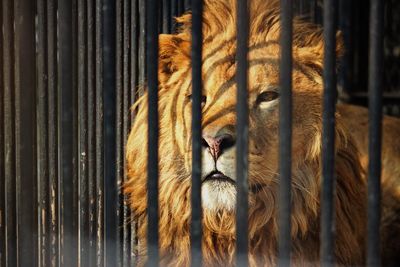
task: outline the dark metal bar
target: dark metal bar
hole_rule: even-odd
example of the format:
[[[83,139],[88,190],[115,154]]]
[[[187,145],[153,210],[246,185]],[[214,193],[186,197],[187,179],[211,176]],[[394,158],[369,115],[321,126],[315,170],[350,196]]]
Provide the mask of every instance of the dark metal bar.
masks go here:
[[[148,191],[147,196],[148,227],[147,231],[147,266],[159,266],[158,233],[158,148],[158,137],[159,133],[158,128],[158,51],[158,24],[157,20],[158,4],[158,0],[146,0],[146,24],[147,32],[146,39],[147,55],[146,59],[148,92],[148,152],[147,173],[148,177],[147,186]]]
[[[171,14],[171,31],[172,33],[176,32],[177,23],[176,23],[175,19],[178,15],[178,2],[175,0],[170,2],[171,6],[170,10]]]
[[[4,69],[3,60],[3,29],[1,26],[0,31],[0,106],[1,104],[0,111],[0,197],[1,195],[0,202],[0,266],[6,266],[6,235],[5,212],[5,178],[4,165],[5,167],[4,156],[5,156],[3,152],[5,147],[4,142],[4,138],[5,128],[3,123],[4,119],[4,111],[2,107],[4,107],[4,92],[3,67]],[[0,24],[3,25],[3,18],[2,20],[3,12],[3,4],[4,3],[0,2]]]
[[[174,0],[177,1],[178,7],[178,16],[182,15],[184,11],[184,0]]]
[[[353,60],[354,52],[353,37],[354,18],[353,13],[354,1],[340,0],[339,3],[339,24],[340,30],[342,34],[344,47],[344,54],[340,62],[340,82],[342,90],[342,95],[347,97],[352,90],[353,80],[353,66],[354,68]]]
[[[74,97],[73,93],[74,89],[73,78],[73,30],[72,11],[73,7],[71,1],[67,0],[60,0],[58,3],[58,63],[59,113],[59,148],[60,166],[59,175],[60,200],[59,204],[60,222],[60,261],[61,266],[73,266],[78,265],[78,243],[77,220],[75,216],[78,212],[75,205],[74,162],[74,116],[73,105]]]
[[[104,174],[105,212],[104,210],[105,231],[104,235],[105,241],[105,266],[112,266],[121,265],[120,251],[119,230],[119,204],[118,193],[120,187],[117,182],[116,171],[116,130],[115,132],[116,124],[115,112],[116,110],[116,70],[115,66],[116,52],[116,36],[115,31],[116,25],[115,21],[116,17],[116,13],[114,0],[103,0],[102,7],[102,26],[103,30],[102,43],[103,51],[102,55],[103,69],[103,79],[104,127]]]
[[[166,0],[163,0],[162,5],[163,6],[162,13],[162,17],[163,27],[162,32],[165,33],[170,33],[171,29],[171,8],[170,1]]]
[[[381,149],[382,127],[382,102],[383,80],[383,73],[384,69],[383,62],[383,53],[384,49],[383,42],[384,5],[383,1],[375,0],[371,0],[370,5],[370,30],[369,41],[370,45],[369,56],[369,78],[368,82],[369,94],[369,155],[368,178],[368,222],[367,227],[368,233],[367,238],[367,266],[381,266],[380,249],[380,222],[381,210],[380,206],[381,196]]]
[[[122,155],[120,163],[122,170],[122,176],[119,182],[121,184],[124,182],[127,176],[125,170],[126,163],[125,158],[126,152],[126,148],[125,144],[128,137],[131,124],[130,120],[131,120],[130,108],[133,103],[131,102],[132,97],[131,92],[135,90],[135,86],[132,82],[132,80],[137,81],[137,77],[133,77],[131,69],[135,63],[131,62],[132,58],[131,57],[133,47],[137,47],[137,37],[132,37],[132,32],[134,28],[136,29],[137,25],[133,25],[132,22],[137,23],[136,13],[137,7],[137,1],[124,0],[123,13],[123,56],[122,60],[123,62],[123,87],[119,94],[122,95],[122,102],[121,100],[120,105],[122,123],[121,127],[122,135],[121,145],[122,147],[121,151]],[[120,220],[123,232],[122,233],[122,257],[124,266],[132,266],[131,259],[131,229],[130,225],[131,221],[130,219],[131,215],[128,203],[128,197],[123,195],[120,190],[121,202],[121,218]]]
[[[3,66],[4,104],[3,109],[4,119],[3,123],[4,127],[4,164],[5,186],[5,223],[7,226],[5,233],[5,256],[6,266],[17,266],[17,234],[16,227],[17,223],[16,218],[16,195],[15,172],[15,127],[14,122],[15,118],[14,101],[15,97],[14,84],[14,48],[13,44],[14,40],[13,23],[14,19],[14,15],[13,11],[14,7],[14,1],[4,0],[2,2],[2,18],[3,40],[2,38]]]
[[[128,122],[130,118],[129,108],[126,108],[126,102],[130,102],[130,96],[128,96],[126,90],[128,90],[125,85],[129,82],[128,78],[130,73],[126,73],[129,69],[129,65],[127,66],[129,59],[128,55],[131,51],[125,48],[129,48],[129,42],[135,42],[129,33],[129,26],[131,22],[131,15],[132,9],[127,0],[119,2],[119,8],[117,5],[117,41],[117,99],[116,97],[117,112],[117,166],[118,183],[122,185],[126,177],[125,170],[125,143],[127,139],[125,135]],[[122,236],[120,237],[122,242],[121,257],[121,266],[131,266],[130,255],[130,232],[129,221],[130,215],[126,198],[120,191],[120,210],[121,214],[120,219],[120,224],[122,227]],[[136,25],[132,25],[132,27],[136,27]]]
[[[103,2],[102,0],[95,0],[95,64],[95,78],[96,76],[95,85],[95,105],[96,109],[95,118],[95,135],[96,171],[96,229],[96,262],[97,266],[104,266],[104,213],[105,196],[104,193],[104,162],[104,145],[103,147],[104,139],[104,102],[103,87],[104,83],[103,76],[103,69],[104,65],[103,56],[103,38],[102,34],[103,24],[103,18],[102,14]]]
[[[49,200],[50,210],[49,214],[50,220],[50,231],[49,235],[50,241],[49,248],[49,254],[51,266],[56,266],[59,262],[59,240],[60,227],[59,220],[59,179],[58,134],[58,102],[57,81],[57,72],[58,68],[57,63],[57,50],[56,17],[56,8],[54,0],[47,0],[47,68],[48,112],[48,147],[48,165],[53,167],[49,167]]]
[[[291,141],[292,133],[292,32],[293,32],[292,17],[293,9],[291,0],[281,0],[281,13],[280,17],[281,25],[281,31],[280,44],[281,50],[280,73],[280,87],[281,91],[280,95],[279,118],[279,171],[280,175],[279,196],[279,253],[278,266],[290,266],[291,244],[291,157],[292,145]]]
[[[50,257],[49,257],[51,241],[49,236],[51,223],[49,199],[49,186],[48,143],[48,107],[48,92],[46,79],[47,75],[47,63],[46,59],[47,53],[46,46],[47,42],[46,33],[46,5],[44,0],[37,0],[37,25],[36,29],[37,37],[37,43],[36,47],[37,53],[37,112],[36,116],[37,148],[37,162],[38,178],[37,182],[38,192],[38,207],[37,212],[39,220],[38,223],[38,253],[38,265],[50,266]]]
[[[14,2],[14,17],[17,22],[14,26],[15,32],[15,41],[14,45],[15,49],[15,112],[16,170],[17,214],[17,225],[31,225],[31,227],[17,227],[18,266],[37,266],[37,243],[37,217],[36,208],[37,200],[36,141],[36,125],[35,121],[36,107],[35,98],[36,88],[36,81],[35,72],[32,71],[32,66],[36,66],[35,41],[35,3],[32,1],[25,1],[19,0]]]
[[[191,220],[191,266],[202,266],[202,217],[201,194],[201,164],[202,160],[201,156],[202,132],[201,128],[202,110],[201,104],[202,102],[202,24],[202,15],[203,5],[202,0],[193,0],[192,23],[192,52],[191,56],[192,62],[192,142],[192,174],[191,205],[192,215]]]
[[[125,51],[123,45],[124,32],[123,30],[125,26],[125,19],[124,15],[127,11],[125,10],[126,0],[116,1],[116,77],[116,129],[115,127],[116,135],[116,176],[118,185],[122,185],[124,180],[124,146],[123,129],[124,123],[123,118],[124,114],[123,103],[124,96],[123,95],[123,54]],[[127,262],[126,253],[127,246],[124,239],[126,226],[123,225],[125,217],[123,202],[124,198],[119,191],[120,196],[119,201],[120,206],[118,209],[121,215],[119,215],[119,222],[123,229],[122,236],[118,237],[122,242],[122,248],[119,252],[116,265],[119,266],[129,266],[124,264]]]
[[[137,96],[139,77],[139,38],[140,32],[139,21],[138,16],[139,18],[138,4],[139,6],[139,0],[135,0],[131,2],[131,36],[130,40],[131,44],[130,55],[130,65],[131,63],[130,70],[131,82],[130,87],[131,91],[130,96],[131,96],[130,101],[130,107],[135,101]],[[134,118],[134,112],[131,112],[132,115],[129,123],[128,130],[130,130],[130,125]]]
[[[191,10],[192,6],[192,1],[194,0],[184,0],[184,5],[185,11],[190,10]]]
[[[146,72],[147,68],[146,63],[146,52],[147,48],[146,43],[147,34],[146,19],[146,8],[145,8],[147,1],[145,0],[138,0],[139,8],[138,6],[139,12],[139,28],[140,26],[139,32],[140,30],[139,37],[139,52],[138,66],[140,66],[139,71],[139,84],[145,84],[146,76]],[[142,90],[138,92],[140,96],[144,93],[143,90]]]
[[[138,61],[139,63],[139,36],[140,32],[139,23],[139,18],[138,20],[139,13],[138,9],[139,1],[135,0],[131,2],[131,39],[130,37],[131,44],[130,65],[131,63],[130,72],[131,79],[130,88],[130,93],[129,112],[127,108],[125,112],[131,116],[127,118],[126,131],[126,135],[128,135],[132,123],[135,117],[135,112],[131,110],[131,107],[135,101],[138,94],[139,68]],[[130,262],[133,264],[136,260],[135,255],[137,254],[138,242],[136,235],[136,231],[137,225],[129,208],[128,201],[128,196],[125,196],[124,215],[124,250],[125,258],[124,262],[131,267]],[[127,138],[128,137],[124,138],[126,143]],[[125,162],[123,166],[126,166]]]
[[[87,0],[87,51],[86,51],[88,58],[87,74],[88,106],[88,152],[88,192],[90,201],[88,206],[89,218],[89,246],[88,250],[90,266],[95,266],[97,263],[97,256],[96,247],[97,241],[96,220],[97,216],[96,203],[96,174],[97,176],[96,167],[96,122],[95,118],[96,110],[96,105],[95,101],[96,93],[95,85],[96,87],[95,67],[96,63],[95,50],[95,22],[94,18],[95,10],[95,2],[92,0]]]
[[[334,207],[335,167],[335,115],[335,108],[337,95],[336,86],[336,38],[337,16],[337,0],[324,0],[324,14],[323,18],[325,47],[324,45],[324,67],[323,71],[324,85],[323,108],[323,128],[322,151],[322,186],[321,219],[321,234],[320,232],[321,246],[320,250],[321,256],[321,264],[324,266],[333,266],[334,262]]]
[[[249,117],[248,104],[248,49],[249,27],[249,18],[247,1],[237,0],[237,50],[236,54],[237,66],[236,81],[237,79],[237,105],[236,109],[237,117],[236,135],[237,139],[236,163],[237,185],[237,197],[236,220],[236,266],[248,266],[248,179],[248,131]]]
[[[133,16],[130,4],[131,4],[131,0],[124,0],[123,25],[123,63],[123,82],[121,91],[123,96],[121,105],[123,113],[123,126],[121,127],[123,136],[123,144],[125,144],[126,140],[127,140],[130,128],[130,119],[131,117],[129,113],[130,107],[133,103],[131,103],[131,90],[135,88],[130,88],[132,84],[131,83],[132,78],[130,70],[131,66],[131,58],[130,56],[132,52],[131,50],[136,38],[132,40],[131,31],[131,16]],[[122,152],[123,154],[123,163],[125,159],[126,150],[124,145],[123,146]],[[125,172],[123,177],[125,180]]]
[[[79,141],[78,145],[79,157],[78,173],[79,193],[78,192],[79,200],[79,263],[82,266],[89,266],[89,254],[87,250],[89,246],[89,217],[88,206],[90,201],[88,191],[88,133],[87,108],[86,71],[87,65],[86,46],[87,42],[86,35],[86,20],[87,16],[86,3],[83,1],[78,1],[78,15],[77,19],[78,25],[78,87],[78,133]]]

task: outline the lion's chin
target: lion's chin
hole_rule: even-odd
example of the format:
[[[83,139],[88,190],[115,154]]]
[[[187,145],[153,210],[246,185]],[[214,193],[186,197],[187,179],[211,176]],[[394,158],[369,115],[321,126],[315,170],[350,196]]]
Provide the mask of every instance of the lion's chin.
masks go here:
[[[225,181],[218,181],[210,180],[212,181],[207,181],[202,184],[202,205],[204,209],[211,211],[225,210],[230,212],[235,210],[236,200],[236,189],[235,185],[229,182]]]

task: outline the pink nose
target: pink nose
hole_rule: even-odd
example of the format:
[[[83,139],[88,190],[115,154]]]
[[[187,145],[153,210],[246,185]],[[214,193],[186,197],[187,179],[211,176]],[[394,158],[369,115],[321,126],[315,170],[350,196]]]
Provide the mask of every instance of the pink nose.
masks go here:
[[[203,135],[203,146],[209,149],[210,154],[213,156],[214,160],[217,160],[222,153],[227,149],[235,145],[235,140],[233,136],[229,134],[222,134],[215,137],[214,137],[207,135]]]

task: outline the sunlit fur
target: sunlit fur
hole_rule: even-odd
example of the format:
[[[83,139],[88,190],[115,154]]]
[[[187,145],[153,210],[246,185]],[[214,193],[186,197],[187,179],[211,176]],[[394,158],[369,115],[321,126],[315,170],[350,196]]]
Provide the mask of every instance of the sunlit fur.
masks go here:
[[[179,33],[172,35],[160,35],[159,46],[159,105],[160,117],[159,164],[160,168],[159,185],[159,223],[161,266],[188,266],[190,262],[190,233],[191,209],[190,205],[191,185],[191,103],[188,97],[191,93],[190,49],[191,45],[190,14],[177,19],[183,25]],[[274,266],[277,261],[277,214],[279,177],[278,172],[278,121],[279,105],[264,108],[256,104],[256,98],[260,92],[279,85],[279,36],[280,32],[279,11],[276,1],[254,0],[251,4],[249,51],[249,104],[250,110],[249,139],[249,184],[263,184],[263,189],[259,193],[249,192],[249,258],[251,266]],[[321,29],[311,24],[295,20],[293,42],[293,136],[292,165],[292,262],[294,266],[319,266],[320,257],[319,248],[320,222],[322,126],[322,86],[323,42]],[[235,0],[206,0],[204,4],[203,39],[203,93],[207,98],[203,110],[202,131],[215,132],[227,125],[235,125],[236,86],[235,82],[236,24]],[[337,113],[335,137],[335,160],[336,191],[334,204],[336,208],[336,240],[334,254],[338,265],[354,266],[365,264],[366,214],[366,185],[355,143],[344,126],[341,116]],[[130,205],[138,222],[139,252],[139,266],[146,262],[146,240],[147,176],[146,172],[147,150],[147,118],[146,93],[133,108],[138,112],[127,143],[127,170],[129,179],[124,186],[125,191],[130,197]],[[229,266],[234,264],[235,244],[235,211],[224,209],[213,210],[203,209],[203,253],[205,266]],[[341,53],[341,43],[339,38],[337,53]]]

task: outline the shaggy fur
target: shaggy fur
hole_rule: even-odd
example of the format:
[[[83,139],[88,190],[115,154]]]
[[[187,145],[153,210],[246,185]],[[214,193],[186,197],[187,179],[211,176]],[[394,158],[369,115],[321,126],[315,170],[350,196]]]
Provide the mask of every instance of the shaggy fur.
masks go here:
[[[191,92],[190,45],[190,15],[185,15],[177,19],[183,25],[179,33],[172,35],[160,35],[159,88],[160,133],[159,222],[161,266],[188,266],[190,262],[190,228],[191,210],[190,203],[191,181],[191,105],[189,96]],[[279,89],[279,40],[280,28],[277,1],[253,0],[250,6],[249,75],[249,103],[250,107],[249,142],[249,185],[263,185],[262,191],[249,193],[249,258],[251,266],[274,266],[277,260],[277,206],[279,180],[278,169],[278,121],[279,101],[263,106],[257,102],[257,95],[272,88]],[[321,163],[322,107],[322,88],[323,42],[320,29],[311,24],[295,20],[293,42],[293,129],[292,174],[292,261],[294,266],[318,266],[320,261],[319,248]],[[235,56],[236,50],[236,13],[234,0],[206,0],[204,4],[203,38],[203,93],[206,98],[203,108],[202,132],[214,133],[225,127],[235,125],[236,86],[234,77],[236,70]],[[358,150],[341,117],[337,114],[335,144],[336,159],[335,163],[336,185],[335,203],[336,211],[336,240],[334,253],[338,265],[352,266],[365,264],[366,212],[366,189],[363,169],[360,163]],[[133,106],[138,112],[128,140],[127,149],[127,168],[129,179],[124,188],[131,200],[130,204],[138,222],[139,252],[139,266],[146,262],[146,215],[147,105],[146,94]],[[205,266],[234,266],[235,242],[235,212],[225,209],[213,210],[203,209],[203,253]],[[338,55],[342,51],[340,41],[337,48]]]

